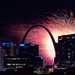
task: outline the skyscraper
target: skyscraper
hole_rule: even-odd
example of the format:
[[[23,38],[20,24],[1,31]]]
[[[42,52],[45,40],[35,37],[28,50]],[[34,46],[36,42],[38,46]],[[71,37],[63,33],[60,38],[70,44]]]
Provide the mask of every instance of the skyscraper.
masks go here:
[[[58,37],[58,41],[56,49],[56,56],[55,61],[57,62],[57,66],[60,67],[70,67],[75,66],[75,34],[70,34],[72,35],[66,35],[60,36]]]

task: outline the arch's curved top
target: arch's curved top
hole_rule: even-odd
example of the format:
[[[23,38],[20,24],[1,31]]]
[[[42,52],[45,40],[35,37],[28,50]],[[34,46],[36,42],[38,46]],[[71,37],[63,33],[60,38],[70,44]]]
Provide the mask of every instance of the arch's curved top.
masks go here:
[[[39,25],[35,25],[31,27],[25,34],[21,42],[22,43],[24,43],[25,40],[27,35],[31,29],[35,28],[33,27],[39,27],[37,26],[42,27],[49,33],[49,34],[52,40],[54,47],[55,48],[55,41],[52,34],[51,33],[45,26]],[[57,49],[55,49],[55,50],[56,50]]]

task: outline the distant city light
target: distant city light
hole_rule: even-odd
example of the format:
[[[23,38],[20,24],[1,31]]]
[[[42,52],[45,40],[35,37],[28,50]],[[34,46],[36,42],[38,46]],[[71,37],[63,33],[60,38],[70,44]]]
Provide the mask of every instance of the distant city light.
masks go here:
[[[25,44],[23,43],[21,43],[20,46],[25,46]]]
[[[41,56],[34,56],[42,59],[44,58]]]
[[[3,42],[2,45],[5,46],[6,44],[10,44],[11,43]]]
[[[36,46],[34,44],[30,44],[32,46]]]

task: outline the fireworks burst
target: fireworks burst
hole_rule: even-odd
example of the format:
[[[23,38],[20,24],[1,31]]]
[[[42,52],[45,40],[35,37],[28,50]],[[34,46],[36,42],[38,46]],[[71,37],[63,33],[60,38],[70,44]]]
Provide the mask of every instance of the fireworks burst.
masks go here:
[[[58,40],[58,36],[70,34],[74,34],[75,32],[75,18],[73,16],[73,12],[72,11],[58,10],[60,11],[55,14],[51,13],[49,13],[53,16],[46,16],[47,20],[40,20],[42,21],[37,23],[45,26],[45,27],[49,29],[53,36],[57,44]],[[38,44],[39,46],[39,55],[43,56],[44,58],[44,64],[46,65],[50,65],[54,63],[55,52],[53,44],[51,39],[47,31],[41,27],[36,27],[32,29],[28,34],[26,38],[25,43],[29,43]],[[15,28],[12,24],[10,31],[11,30],[13,29],[15,31],[12,32],[14,36],[15,34],[16,38],[18,35],[18,39],[21,40],[22,40],[23,36],[25,33],[33,24],[32,25],[30,24],[31,25],[21,24],[16,26],[15,24]],[[16,31],[16,35],[15,33]]]
[[[57,44],[58,40],[58,36],[70,34],[74,34],[75,32],[75,18],[73,16],[73,12],[72,11],[58,10],[60,11],[56,14],[53,14],[52,12],[52,16],[48,17],[50,16],[46,16],[47,20],[43,21],[41,21],[41,24],[48,28],[54,37],[54,38]],[[37,41],[39,40],[40,51],[39,52],[40,55],[44,56],[44,60],[46,63],[47,64],[53,64],[54,59],[55,55],[55,52],[53,44],[51,39],[45,30],[39,27],[39,29],[37,28],[36,27],[34,31],[33,29],[34,34],[36,29],[36,32],[38,29],[38,32],[35,33],[39,33],[38,34],[33,36],[34,37],[37,39],[39,39],[37,40],[33,40],[35,41],[34,44],[36,41],[36,44],[38,44]],[[31,32],[30,34],[32,35]],[[37,36],[38,35],[40,36]],[[35,37],[36,36],[38,37]]]

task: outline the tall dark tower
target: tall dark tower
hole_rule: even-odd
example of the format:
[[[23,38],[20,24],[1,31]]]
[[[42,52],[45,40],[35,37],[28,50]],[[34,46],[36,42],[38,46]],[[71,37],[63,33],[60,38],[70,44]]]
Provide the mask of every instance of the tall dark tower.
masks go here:
[[[39,45],[30,44],[31,55],[32,54],[36,56],[40,55],[39,54]]]
[[[19,46],[19,55],[22,55],[26,53],[25,48],[25,44],[23,43],[22,42]]]
[[[67,35],[59,36],[58,39],[57,49],[56,54],[56,59],[55,57],[56,61],[58,61],[57,64],[58,67],[71,67],[75,66],[75,34],[70,34],[72,35]]]

